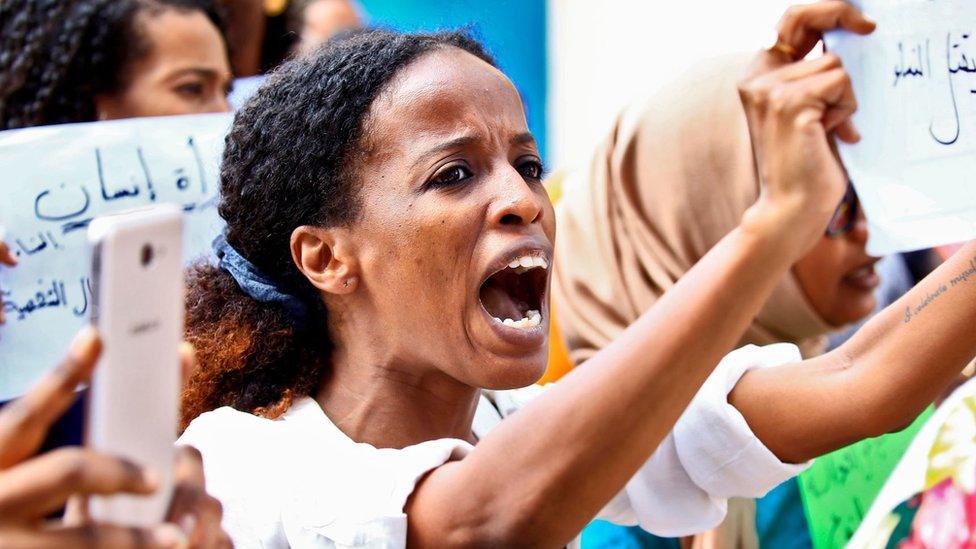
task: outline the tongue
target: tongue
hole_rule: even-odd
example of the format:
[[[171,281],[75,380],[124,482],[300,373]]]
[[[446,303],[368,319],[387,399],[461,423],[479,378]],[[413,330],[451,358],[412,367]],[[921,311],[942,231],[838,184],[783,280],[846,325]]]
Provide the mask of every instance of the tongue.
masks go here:
[[[507,292],[500,288],[486,283],[482,288],[480,292],[480,298],[483,305],[488,312],[493,316],[502,320],[508,319],[517,320],[522,319],[524,316],[518,305]]]

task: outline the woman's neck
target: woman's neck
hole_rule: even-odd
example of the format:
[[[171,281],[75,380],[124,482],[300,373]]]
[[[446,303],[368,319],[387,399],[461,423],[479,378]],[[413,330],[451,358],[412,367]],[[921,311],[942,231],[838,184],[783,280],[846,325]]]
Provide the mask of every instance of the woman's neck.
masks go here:
[[[338,348],[333,352],[330,375],[325,380],[314,397],[334,424],[354,441],[368,443],[380,448],[401,448],[422,442],[442,438],[457,438],[473,442],[472,424],[480,393],[478,389],[464,385],[435,369],[419,368],[415,365],[405,365],[376,355],[375,350],[367,347],[362,349]]]

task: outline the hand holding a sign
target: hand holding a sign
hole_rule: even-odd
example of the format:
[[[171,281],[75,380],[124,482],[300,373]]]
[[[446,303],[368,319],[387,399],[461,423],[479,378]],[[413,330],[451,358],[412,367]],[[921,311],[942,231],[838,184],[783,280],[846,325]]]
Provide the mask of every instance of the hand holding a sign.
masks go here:
[[[825,31],[840,27],[862,34],[873,32],[874,24],[853,7],[843,1],[829,1],[791,8],[781,20],[777,45],[759,54],[749,76],[738,86],[747,119],[762,186],[761,198],[746,216],[761,220],[771,211],[773,219],[787,214],[793,228],[806,227],[798,232],[798,250],[804,252],[822,233],[847,188],[847,177],[828,139],[832,132],[845,141],[855,142],[859,134],[850,122],[856,104],[849,76],[836,56],[829,54],[814,60],[799,60],[810,51]],[[800,226],[795,220],[807,221]]]
[[[71,496],[115,493],[148,494],[157,488],[158,478],[154,473],[124,459],[77,448],[62,448],[37,457],[31,457],[40,446],[49,427],[75,400],[77,386],[90,378],[101,348],[97,333],[87,327],[74,340],[67,358],[23,397],[0,411],[0,545],[40,547],[230,547],[229,539],[220,529],[221,512],[219,503],[205,493],[199,453],[186,447],[180,454],[175,469],[176,487],[167,523],[148,528],[136,528],[90,522],[86,520],[78,505],[64,523],[45,522],[44,518],[64,505]]]
[[[11,267],[16,265],[16,261],[13,255],[8,246],[4,242],[0,241],[0,264],[6,265]]]

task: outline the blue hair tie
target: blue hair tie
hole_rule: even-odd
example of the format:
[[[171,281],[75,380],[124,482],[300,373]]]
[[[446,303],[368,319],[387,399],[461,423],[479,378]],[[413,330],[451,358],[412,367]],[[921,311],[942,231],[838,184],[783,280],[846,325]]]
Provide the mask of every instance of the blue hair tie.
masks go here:
[[[219,234],[212,243],[213,250],[219,260],[218,267],[231,275],[243,292],[252,298],[263,303],[274,303],[280,305],[289,314],[299,327],[304,326],[307,316],[307,306],[300,298],[285,291],[255,265],[249,261],[227,242],[224,234]]]

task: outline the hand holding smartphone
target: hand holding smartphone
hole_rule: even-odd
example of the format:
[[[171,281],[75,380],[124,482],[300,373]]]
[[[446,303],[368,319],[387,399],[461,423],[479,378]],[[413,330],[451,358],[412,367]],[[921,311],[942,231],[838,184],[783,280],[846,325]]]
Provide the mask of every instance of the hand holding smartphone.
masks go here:
[[[93,246],[93,280],[94,302],[92,322],[102,334],[103,354],[92,379],[85,425],[85,444],[100,451],[125,457],[144,466],[151,466],[161,477],[160,490],[149,496],[117,495],[91,498],[88,511],[95,520],[135,525],[150,525],[162,521],[171,497],[181,375],[179,348],[183,330],[184,289],[182,267],[183,210],[173,205],[161,205],[98,218],[91,223],[87,234]]]

